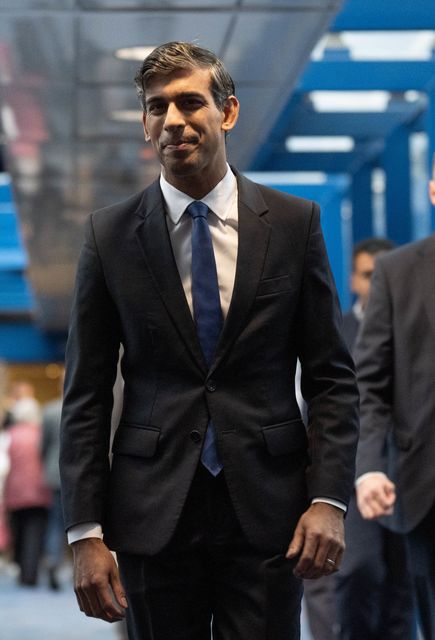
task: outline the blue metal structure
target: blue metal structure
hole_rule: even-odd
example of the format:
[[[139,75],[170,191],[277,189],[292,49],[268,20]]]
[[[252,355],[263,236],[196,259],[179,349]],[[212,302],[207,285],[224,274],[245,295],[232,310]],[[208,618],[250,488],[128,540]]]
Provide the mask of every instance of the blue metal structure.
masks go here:
[[[26,272],[28,260],[25,248],[22,241],[12,194],[10,179],[5,173],[0,173],[0,361],[17,362],[34,362],[63,360],[65,341],[65,335],[46,335],[37,328],[32,320],[35,304],[30,285],[26,277]]]
[[[10,180],[4,172],[0,177],[0,313],[18,314],[25,312],[31,312],[34,304],[30,289],[25,277],[25,272],[27,265],[27,256],[20,235],[16,213],[13,202]]]
[[[367,0],[346,0],[331,27],[332,32],[348,31],[405,30],[422,30],[435,29],[435,17],[432,0],[401,0],[397,3],[392,0],[378,0],[374,2],[367,2]]]
[[[338,46],[335,39],[333,49],[325,48],[322,60],[311,60],[300,78],[295,92],[278,118],[268,142],[253,161],[252,168],[258,171],[322,171],[328,174],[347,174],[350,178],[348,196],[352,204],[354,242],[374,234],[372,179],[372,169],[383,168],[386,177],[385,192],[386,232],[398,245],[414,239],[416,227],[411,202],[410,136],[417,132],[426,132],[429,150],[435,151],[435,48],[428,60],[353,60],[348,49]],[[417,3],[408,0],[398,3],[390,0],[368,3],[363,0],[346,0],[342,8],[330,28],[330,33],[339,38],[342,31],[427,31],[435,28],[435,14],[431,0],[423,0]],[[390,92],[391,96],[386,110],[377,112],[329,113],[316,111],[310,98],[313,91],[346,92],[379,91]],[[354,150],[343,153],[325,152],[290,153],[285,146],[286,139],[295,136],[350,136],[354,141]],[[410,90],[421,93],[414,101],[408,101],[406,94]],[[435,216],[433,211],[430,228],[435,231]],[[429,171],[431,158],[429,152],[427,165]]]

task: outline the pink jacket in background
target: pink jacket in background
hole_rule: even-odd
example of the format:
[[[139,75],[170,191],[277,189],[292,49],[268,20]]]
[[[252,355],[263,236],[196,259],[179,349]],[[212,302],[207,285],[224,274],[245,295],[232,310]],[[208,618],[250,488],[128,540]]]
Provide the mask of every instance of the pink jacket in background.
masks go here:
[[[10,468],[5,485],[4,503],[7,510],[13,510],[37,507],[50,507],[52,497],[50,488],[46,484],[40,455],[41,437],[41,429],[39,424],[25,422],[11,426],[8,430],[10,437],[9,455],[10,461]]]

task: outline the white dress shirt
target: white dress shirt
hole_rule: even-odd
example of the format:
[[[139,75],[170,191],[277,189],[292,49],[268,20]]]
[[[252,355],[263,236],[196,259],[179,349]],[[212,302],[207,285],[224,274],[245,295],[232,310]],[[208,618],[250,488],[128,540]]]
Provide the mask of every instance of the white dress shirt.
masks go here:
[[[227,164],[227,171],[224,177],[201,201],[209,207],[208,220],[215,257],[218,279],[221,306],[224,319],[226,318],[230,304],[234,286],[238,246],[238,193],[236,177]],[[167,211],[166,220],[176,264],[190,310],[193,316],[191,285],[191,238],[192,220],[189,214],[185,213],[187,206],[195,200],[168,183],[161,174],[160,184]],[[102,527],[97,523],[86,523],[71,527],[68,531],[68,543],[89,537],[102,537]],[[314,498],[312,502],[325,502],[346,510],[345,504],[331,498]]]

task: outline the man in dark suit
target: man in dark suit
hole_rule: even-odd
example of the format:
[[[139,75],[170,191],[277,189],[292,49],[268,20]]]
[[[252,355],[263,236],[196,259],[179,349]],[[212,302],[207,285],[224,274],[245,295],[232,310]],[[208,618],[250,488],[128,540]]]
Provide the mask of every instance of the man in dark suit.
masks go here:
[[[434,284],[435,262],[435,234],[425,239],[405,246],[378,258],[373,278],[370,297],[355,353],[361,394],[361,439],[358,451],[357,472],[357,498],[360,511],[364,518],[371,519],[390,515],[396,510],[395,527],[406,534],[410,555],[410,569],[425,640],[433,640],[435,635],[435,468],[433,461],[435,450],[435,299]],[[391,478],[385,462],[384,451],[390,432],[396,448],[394,462],[395,483]],[[435,205],[435,181],[430,182],[430,199]],[[396,500],[396,485],[400,504]]]
[[[304,593],[311,630],[314,640],[331,640],[336,637],[345,640],[410,640],[413,636],[412,594],[407,568],[405,541],[401,534],[391,531],[378,522],[364,520],[359,513],[354,492],[349,504],[345,525],[346,551],[340,571],[336,574],[306,583]],[[352,353],[370,293],[370,283],[377,257],[395,247],[391,241],[381,238],[367,238],[356,244],[353,250],[350,286],[356,298],[352,308],[343,315],[343,334],[348,347]]]
[[[357,393],[352,363],[340,334],[340,311],[321,233],[317,205],[252,183],[227,167],[225,137],[236,123],[239,107],[232,80],[220,61],[209,51],[187,43],[167,43],[146,58],[136,79],[143,106],[145,138],[153,144],[161,163],[162,176],[144,192],[90,216],[80,260],[68,343],[61,460],[65,521],[75,558],[75,588],[80,608],[88,615],[114,622],[126,613],[130,637],[135,640],[204,640],[212,636],[227,640],[299,639],[301,577],[316,578],[339,568],[343,550],[343,513],[352,488],[357,434]],[[120,343],[123,347],[124,406],[113,444],[111,469],[108,456],[112,391]],[[298,356],[302,364],[302,386],[309,412],[308,438],[295,400],[294,375]],[[122,583],[110,549],[117,551]]]
[[[413,610],[411,584],[409,579],[406,548],[404,536],[392,529],[388,519],[382,523],[363,519],[359,514],[354,493],[350,501],[345,526],[347,552],[340,571],[336,576],[337,611],[341,640],[410,640],[413,636]],[[357,297],[351,310],[343,315],[343,335],[352,354],[369,299],[371,279],[377,258],[395,247],[391,241],[381,238],[368,238],[355,245],[353,252],[351,284],[352,291]],[[389,455],[386,446],[384,453],[386,463]]]

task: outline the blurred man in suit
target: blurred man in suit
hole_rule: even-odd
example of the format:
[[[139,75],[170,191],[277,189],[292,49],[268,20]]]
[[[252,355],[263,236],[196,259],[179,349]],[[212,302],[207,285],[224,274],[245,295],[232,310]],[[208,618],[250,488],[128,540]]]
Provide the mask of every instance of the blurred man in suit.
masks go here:
[[[358,451],[357,474],[357,494],[358,506],[363,517],[370,520],[396,512],[395,527],[406,534],[410,555],[410,567],[422,629],[426,640],[435,640],[435,467],[434,463],[435,449],[435,234],[425,239],[405,246],[378,258],[373,278],[370,298],[355,352],[361,396],[361,439]],[[396,448],[394,463],[395,482],[391,478],[385,460],[384,451],[390,433]],[[435,205],[435,175],[429,186],[430,201]],[[400,503],[396,499],[396,485]]]
[[[62,487],[66,525],[75,557],[75,586],[80,607],[86,614],[111,621],[121,618],[128,599],[127,622],[132,640],[204,640],[214,638],[246,640],[296,640],[299,636],[301,577],[315,578],[337,570],[343,553],[343,515],[353,482],[357,427],[357,391],[352,362],[340,333],[340,311],[321,233],[318,206],[250,182],[227,165],[225,137],[236,124],[239,108],[231,77],[214,53],[189,43],[170,43],[158,47],[145,59],[136,80],[143,107],[144,136],[153,144],[162,166],[161,178],[140,194],[90,216],[79,266],[67,353],[67,369],[62,424]],[[113,442],[111,470],[108,459],[113,386],[120,344],[123,348],[124,399],[121,420]],[[297,357],[302,365],[302,388],[309,408],[308,440],[295,397],[294,379]],[[109,548],[117,550],[122,582]]]
[[[350,350],[353,350],[360,325],[364,315],[370,292],[370,284],[372,275],[374,270],[376,257],[394,248],[394,244],[388,239],[375,237],[365,239],[359,242],[354,246],[352,254],[352,269],[350,283],[351,292],[355,295],[355,300],[351,309],[343,315],[343,334]]]
[[[306,581],[304,592],[310,626],[314,640],[329,640],[336,638],[343,640],[410,640],[413,634],[412,595],[407,570],[405,542],[402,535],[390,531],[377,522],[363,520],[357,508],[354,493],[351,498],[345,523],[346,553],[339,573],[329,576],[325,576],[316,581]],[[350,285],[352,293],[356,296],[353,306],[343,317],[343,334],[349,349],[353,352],[359,328],[364,315],[370,292],[370,284],[377,257],[395,247],[391,240],[380,238],[368,238],[357,243],[353,249]]]
[[[66,541],[62,514],[59,467],[60,427],[62,403],[62,398],[60,397],[44,406],[42,414],[42,433],[41,454],[46,481],[52,491],[52,502],[49,513],[45,543],[45,563],[48,571],[49,585],[52,590],[60,590],[59,572],[63,559]],[[64,378],[63,370],[59,378],[59,392],[63,388]]]
[[[413,609],[411,584],[408,575],[408,566],[405,540],[402,534],[392,531],[389,522],[367,521],[359,514],[354,493],[350,501],[345,526],[347,552],[340,571],[336,577],[336,597],[338,626],[340,630],[340,640],[410,640],[413,636]],[[353,252],[351,283],[351,290],[357,296],[352,309],[343,315],[343,333],[349,348],[353,354],[359,329],[363,320],[369,298],[371,280],[377,258],[394,248],[394,244],[386,238],[368,238],[355,245]],[[388,451],[386,446],[384,460],[388,460]]]

